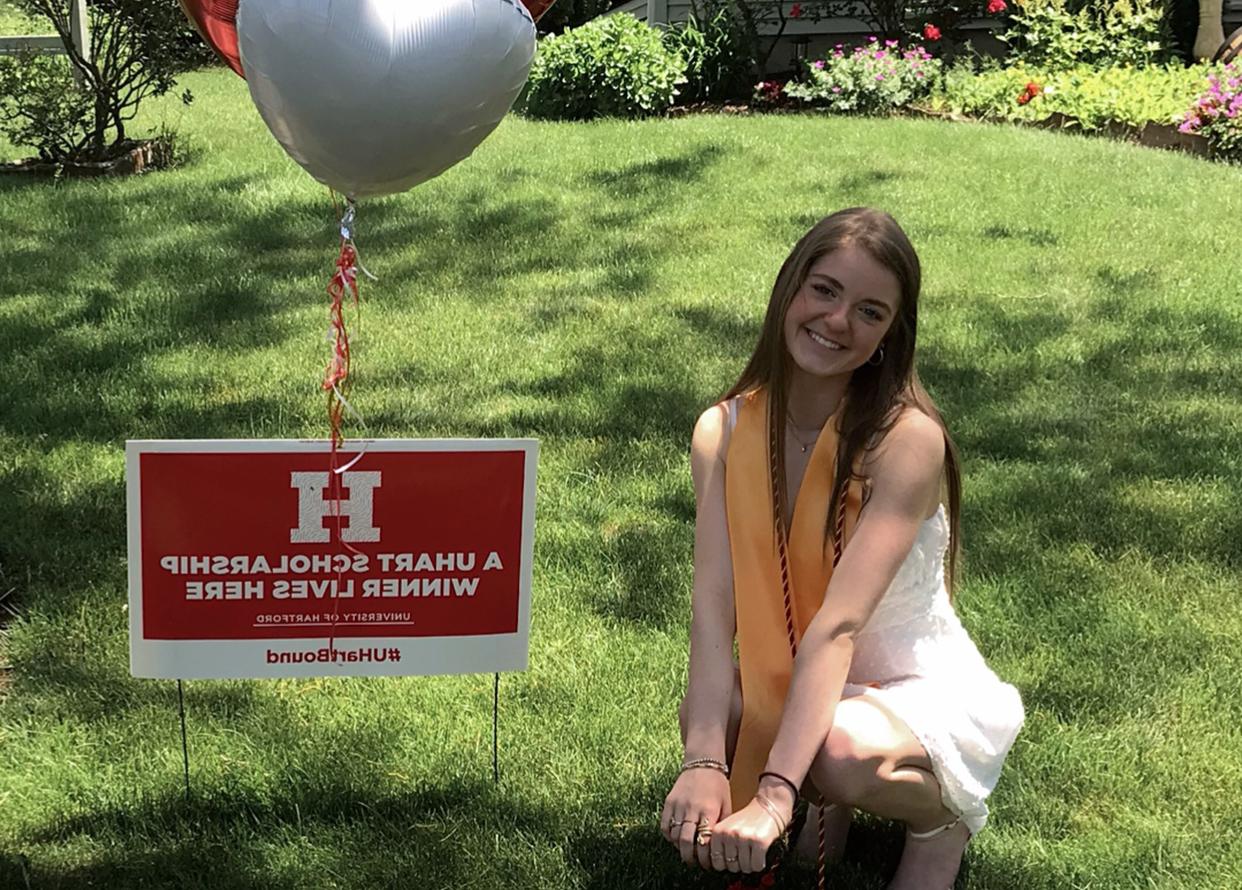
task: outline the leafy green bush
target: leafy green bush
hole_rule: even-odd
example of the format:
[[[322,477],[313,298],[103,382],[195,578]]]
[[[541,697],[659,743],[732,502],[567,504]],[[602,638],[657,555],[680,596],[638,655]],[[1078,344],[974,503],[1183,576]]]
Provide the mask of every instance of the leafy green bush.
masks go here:
[[[928,96],[943,64],[932,57],[922,45],[914,45],[902,50],[897,40],[887,40],[881,45],[873,35],[865,46],[858,46],[848,53],[843,45],[838,45],[827,58],[813,61],[808,66],[805,81],[788,83],[785,89],[786,94],[805,103],[839,112],[882,113],[906,106],[916,99]]]
[[[744,30],[736,12],[729,0],[707,0],[702,5],[694,2],[687,20],[671,25],[666,34],[666,43],[670,50],[681,56],[686,64],[686,84],[680,89],[679,103],[733,99],[745,97],[750,89],[753,67]]]
[[[28,55],[0,60],[5,88],[0,95],[0,127],[15,144],[33,146],[45,161],[103,160],[121,153],[131,146],[125,128],[145,99],[171,91],[183,66],[180,54],[187,23],[178,5],[166,3],[151,4],[148,0],[109,0],[88,4],[90,55],[88,60],[73,44],[70,34],[71,21],[69,0],[14,0],[13,5],[41,29],[56,32],[64,45],[69,59],[50,60]],[[80,87],[69,78],[70,69],[79,73]]]
[[[1187,69],[1177,65],[1144,68],[1120,67],[1098,69],[1083,65],[1066,70],[1052,71],[1020,65],[1004,68],[992,65],[977,73],[967,62],[950,67],[939,81],[927,104],[932,108],[984,119],[1038,122],[1057,112],[1077,118],[1085,130],[1100,129],[1112,121],[1138,126],[1148,122],[1171,124],[1180,117],[1200,93],[1208,69],[1204,66]]]
[[[665,46],[662,33],[624,12],[591,21],[581,27],[542,39],[528,82],[524,108],[526,114],[538,118],[580,120],[598,117],[639,117],[666,111],[677,94],[677,85],[684,82],[685,60]]]
[[[1052,70],[1083,64],[1098,66],[1125,65],[1143,66],[1163,63],[1171,57],[1170,40],[1166,34],[1163,0],[1099,0],[1071,5],[1069,0],[1015,0],[1016,7],[1011,11],[1012,27],[999,38],[1010,45],[1012,60]]]
[[[0,130],[12,144],[33,148],[41,161],[49,162],[80,155],[92,140],[91,119],[93,111],[93,95],[74,80],[67,57],[25,53],[15,57],[0,57]]]

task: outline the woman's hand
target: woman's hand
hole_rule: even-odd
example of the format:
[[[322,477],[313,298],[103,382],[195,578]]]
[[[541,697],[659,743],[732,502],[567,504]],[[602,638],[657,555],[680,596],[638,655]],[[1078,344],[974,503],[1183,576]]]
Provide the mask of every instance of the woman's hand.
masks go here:
[[[696,843],[696,834],[704,827],[709,838],[717,823],[731,814],[731,799],[728,779],[721,771],[709,768],[690,768],[681,773],[666,799],[661,815],[660,829],[665,838],[678,849],[685,864],[697,864],[705,869],[713,867],[709,857],[709,848],[706,843]]]
[[[780,836],[792,817],[792,806],[782,801],[778,803],[768,797],[767,802],[785,821],[780,824],[773,812],[756,798],[740,811],[714,826],[709,849],[711,865],[715,870],[748,873],[759,872],[765,869],[768,849]]]

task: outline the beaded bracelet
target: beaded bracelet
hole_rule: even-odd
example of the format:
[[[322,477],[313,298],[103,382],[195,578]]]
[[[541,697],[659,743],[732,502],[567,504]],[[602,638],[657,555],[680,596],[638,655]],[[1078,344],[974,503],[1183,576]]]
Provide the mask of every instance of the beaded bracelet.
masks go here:
[[[719,760],[712,758],[696,758],[682,764],[679,773],[692,769],[701,768],[708,768],[716,770],[723,773],[727,779],[730,774],[730,770],[727,764]]]

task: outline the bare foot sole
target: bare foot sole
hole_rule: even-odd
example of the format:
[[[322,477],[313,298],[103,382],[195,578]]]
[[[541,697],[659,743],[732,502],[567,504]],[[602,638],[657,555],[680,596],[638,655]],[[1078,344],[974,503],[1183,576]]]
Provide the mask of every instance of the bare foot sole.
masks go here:
[[[918,838],[908,833],[900,862],[895,876],[887,890],[949,890],[953,887],[970,834],[966,826],[960,822],[952,828],[928,838]]]
[[[826,842],[826,862],[831,863],[839,862],[843,856],[853,815],[852,808],[837,804],[827,811],[825,824]],[[803,863],[814,865],[818,864],[819,807],[810,804],[804,826],[798,838],[794,851],[795,857]]]

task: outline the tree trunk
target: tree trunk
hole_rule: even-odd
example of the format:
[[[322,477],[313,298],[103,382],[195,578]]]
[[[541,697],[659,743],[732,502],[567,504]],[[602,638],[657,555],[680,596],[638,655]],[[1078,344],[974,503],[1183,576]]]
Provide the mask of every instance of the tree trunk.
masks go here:
[[[110,111],[104,97],[97,91],[95,98],[93,129],[91,141],[91,157],[97,160],[103,158],[105,153],[107,129],[111,118]]]
[[[1225,41],[1223,29],[1223,0],[1199,0],[1199,25],[1196,40],[1193,49],[1193,54],[1196,59],[1203,61],[1209,60]]]

